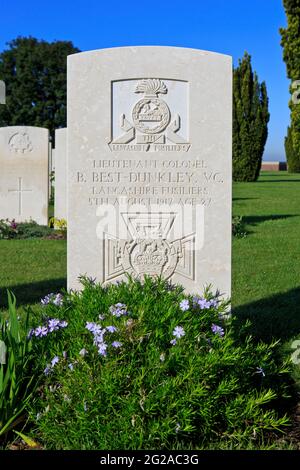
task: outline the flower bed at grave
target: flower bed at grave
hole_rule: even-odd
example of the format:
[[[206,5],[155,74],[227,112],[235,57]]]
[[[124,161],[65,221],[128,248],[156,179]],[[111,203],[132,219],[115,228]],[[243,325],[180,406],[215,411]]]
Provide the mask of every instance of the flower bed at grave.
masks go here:
[[[38,225],[36,222],[31,220],[27,222],[18,223],[14,220],[2,219],[0,221],[0,239],[31,239],[35,238],[56,239],[65,239],[67,234],[66,223],[63,219],[61,224],[55,219],[57,225],[56,230],[52,227]]]
[[[207,289],[203,295],[185,296],[181,287],[169,285],[166,281],[146,279],[143,284],[133,280],[103,287],[88,279],[82,279],[83,291],[79,293],[50,294],[43,299],[39,317],[35,312],[34,323],[26,333],[29,369],[40,380],[25,404],[33,427],[30,435],[46,449],[181,449],[205,447],[219,440],[241,445],[251,441],[259,443],[265,433],[283,429],[289,420],[276,412],[277,400],[286,397],[289,367],[277,360],[276,345],[254,344],[244,330],[237,333],[234,328],[234,320],[227,315],[228,303]]]

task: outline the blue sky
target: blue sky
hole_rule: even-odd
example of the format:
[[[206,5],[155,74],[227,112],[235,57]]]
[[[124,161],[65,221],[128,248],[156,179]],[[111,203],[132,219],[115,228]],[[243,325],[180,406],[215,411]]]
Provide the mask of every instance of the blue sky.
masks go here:
[[[266,80],[269,95],[271,119],[269,126],[269,135],[264,158],[268,160],[284,160],[284,138],[289,120],[288,100],[289,96],[285,65],[282,60],[282,51],[280,43],[279,27],[285,26],[286,22],[281,0],[136,0],[60,0],[12,0],[0,0],[0,52],[6,47],[6,43],[19,35],[32,36],[50,41],[55,40],[72,40],[75,45],[83,51],[101,48],[129,45],[168,45],[204,49],[232,55],[236,64],[246,49],[251,55],[253,66],[257,72],[260,80]]]

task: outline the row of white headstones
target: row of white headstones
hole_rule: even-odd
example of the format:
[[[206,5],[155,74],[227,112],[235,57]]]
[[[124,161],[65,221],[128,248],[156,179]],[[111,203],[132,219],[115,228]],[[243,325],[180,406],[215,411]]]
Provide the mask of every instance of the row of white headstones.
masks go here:
[[[231,145],[232,123],[232,64],[231,57],[199,50],[165,47],[125,47],[74,54],[68,57],[68,130],[60,129],[56,132],[54,158],[50,158],[49,135],[46,129],[30,127],[0,127],[0,218],[22,220],[30,218],[46,225],[48,217],[49,171],[55,161],[55,215],[59,218],[66,218],[68,223],[68,287],[79,288],[78,276],[87,275],[104,283],[118,281],[128,273],[140,279],[146,274],[159,275],[171,281],[180,283],[190,292],[200,291],[207,283],[218,289],[226,296],[230,296],[231,274]]]

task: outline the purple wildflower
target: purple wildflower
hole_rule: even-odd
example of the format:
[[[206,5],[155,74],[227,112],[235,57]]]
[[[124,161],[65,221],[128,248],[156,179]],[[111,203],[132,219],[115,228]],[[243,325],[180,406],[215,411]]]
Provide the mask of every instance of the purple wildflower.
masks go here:
[[[62,294],[59,293],[55,295],[53,300],[52,301],[53,304],[57,306],[62,306],[63,304],[63,298]]]
[[[50,319],[48,320],[48,324],[49,332],[52,332],[58,330],[60,327],[60,321],[61,320],[53,318],[55,319]]]
[[[62,294],[58,293],[58,294],[51,293],[47,295],[42,299],[41,300],[41,304],[44,306],[51,304],[58,306],[61,306],[63,303],[63,298]]]
[[[218,305],[218,301],[219,300],[215,299],[208,300],[203,297],[195,296],[193,298],[193,305],[196,306],[201,307],[199,308],[203,310],[205,309],[209,309],[213,307],[216,308]]]
[[[185,332],[183,328],[184,327],[178,326],[177,325],[173,331],[173,336],[174,336],[179,339],[180,338],[184,336],[185,334]]]
[[[55,356],[51,361],[51,367],[53,368],[59,361],[60,360],[58,356]]]
[[[120,317],[128,314],[126,305],[121,303],[116,303],[118,304],[112,305],[109,309],[110,313],[114,316],[116,317]]]
[[[180,304],[180,308],[182,311],[186,311],[189,310],[189,301],[186,299],[185,299],[181,301]]]
[[[218,307],[218,303],[219,303],[218,299],[214,298],[216,299],[211,299],[210,301],[211,307],[217,308]]]
[[[177,344],[177,340],[176,339],[172,339],[170,342],[171,345],[175,346]]]
[[[16,230],[18,226],[18,225],[15,220],[14,218],[10,223],[10,227],[14,230]]]
[[[100,343],[98,346],[98,351],[99,355],[106,356],[107,354],[107,345],[104,343]]]
[[[61,323],[59,324],[60,328],[64,328],[68,326],[68,322],[64,320],[59,322]]]
[[[34,329],[30,329],[27,336],[27,339],[31,339],[34,335],[35,334],[35,330]]]
[[[211,306],[210,300],[209,302],[208,300],[204,298],[200,298],[198,301],[198,305],[200,308],[201,309],[209,309]]]
[[[122,343],[118,341],[114,341],[113,343],[112,341],[112,347],[116,348],[120,348],[122,345]]]
[[[50,365],[46,365],[48,366],[44,369],[44,373],[46,376],[50,374],[51,373],[51,369]]]
[[[42,337],[47,335],[48,333],[48,329],[44,326],[41,326],[37,327],[34,331],[34,335],[37,337]]]
[[[44,306],[49,304],[54,295],[55,294],[51,293],[47,295],[42,299],[41,300],[41,304]]]
[[[113,333],[117,331],[117,328],[114,326],[109,326],[105,327],[105,330],[111,333]]]
[[[223,328],[221,326],[214,324],[212,324],[211,329],[214,334],[219,336],[222,337],[223,337],[225,333]]]
[[[74,369],[74,365],[71,363],[70,364],[69,362],[68,367],[72,372]]]
[[[93,332],[95,325],[95,323],[93,322],[86,322],[86,326],[85,328],[91,332]]]
[[[87,329],[94,335],[102,335],[104,334],[104,330],[101,327],[101,326],[94,322],[87,322],[86,325],[86,329]]]

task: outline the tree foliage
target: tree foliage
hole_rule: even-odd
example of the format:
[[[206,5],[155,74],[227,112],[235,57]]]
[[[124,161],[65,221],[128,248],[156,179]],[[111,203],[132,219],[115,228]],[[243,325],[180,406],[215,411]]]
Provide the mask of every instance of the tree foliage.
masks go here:
[[[265,82],[259,83],[257,74],[252,72],[251,59],[250,55],[246,52],[242,60],[239,61],[238,67],[234,69],[233,74],[233,177],[235,181],[256,181],[259,175],[263,153],[268,134],[268,123],[269,119],[267,90]]]
[[[6,83],[6,106],[0,106],[0,126],[23,125],[38,126],[48,128],[53,136],[55,128],[66,127],[66,56],[80,51],[69,41],[56,41],[51,43],[44,41],[40,41],[32,37],[19,37],[8,44],[9,48],[0,54],[0,79]]]
[[[283,48],[283,57],[286,64],[288,77],[291,81],[290,90],[295,99],[296,92],[293,84],[300,79],[300,0],[283,0],[283,3],[287,18],[287,27],[279,29],[282,37],[281,44]],[[291,112],[291,121],[285,141],[285,147],[289,172],[300,172],[300,100],[291,99],[289,104]]]

